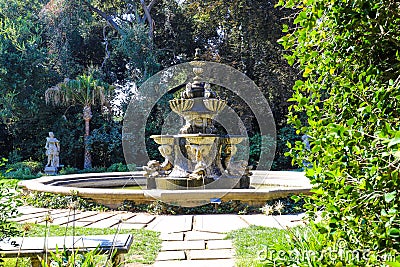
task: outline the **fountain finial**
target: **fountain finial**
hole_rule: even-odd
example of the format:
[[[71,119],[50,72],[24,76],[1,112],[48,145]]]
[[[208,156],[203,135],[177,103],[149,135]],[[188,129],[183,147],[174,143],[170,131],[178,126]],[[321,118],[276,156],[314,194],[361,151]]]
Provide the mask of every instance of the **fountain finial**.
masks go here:
[[[204,70],[203,71],[202,65],[203,67],[205,63],[201,61],[198,60],[200,60],[201,50],[200,48],[196,48],[195,51],[194,61],[190,62],[190,63],[193,67],[193,72],[195,75],[194,79],[192,79],[196,82],[197,81],[201,81],[201,76]]]
[[[194,60],[199,60],[200,58],[201,53],[201,49],[200,48],[196,48],[195,51]]]

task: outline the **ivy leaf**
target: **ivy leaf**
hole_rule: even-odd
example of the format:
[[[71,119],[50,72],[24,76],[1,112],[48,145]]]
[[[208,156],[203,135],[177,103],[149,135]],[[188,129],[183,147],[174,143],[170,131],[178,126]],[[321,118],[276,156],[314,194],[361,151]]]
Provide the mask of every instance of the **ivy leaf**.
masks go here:
[[[356,119],[354,118],[352,118],[348,120],[347,123],[347,124],[349,127],[353,125]]]
[[[384,263],[391,267],[400,267],[400,263],[398,262],[386,262]]]
[[[400,237],[400,230],[396,228],[391,228],[388,232],[389,236],[393,238],[397,238]]]
[[[399,143],[400,143],[400,137],[396,137],[396,138],[391,139],[388,145],[388,147],[394,146],[395,145]]]
[[[306,66],[304,73],[303,72],[303,77],[307,77],[312,71],[313,70],[309,68],[307,67]]]
[[[387,203],[391,202],[396,196],[396,191],[394,191],[390,193],[386,193],[384,196],[386,204]]]

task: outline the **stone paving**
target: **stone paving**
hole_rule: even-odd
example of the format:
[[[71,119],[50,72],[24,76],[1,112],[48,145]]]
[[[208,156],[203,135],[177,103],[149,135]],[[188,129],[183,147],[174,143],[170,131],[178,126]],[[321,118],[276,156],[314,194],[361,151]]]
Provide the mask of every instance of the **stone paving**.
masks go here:
[[[44,218],[49,212],[53,220],[52,225],[73,225],[82,227],[101,228],[146,229],[161,232],[162,246],[153,267],[184,266],[198,267],[203,266],[219,266],[226,267],[235,266],[234,259],[234,249],[230,240],[225,240],[227,232],[254,225],[281,228],[292,227],[303,223],[302,219],[303,214],[295,215],[267,216],[260,214],[250,215],[152,215],[143,213],[119,212],[106,212],[84,211],[73,214],[68,210],[56,210],[28,207],[21,207],[20,211],[21,215],[13,221],[20,223],[32,223],[45,224]]]

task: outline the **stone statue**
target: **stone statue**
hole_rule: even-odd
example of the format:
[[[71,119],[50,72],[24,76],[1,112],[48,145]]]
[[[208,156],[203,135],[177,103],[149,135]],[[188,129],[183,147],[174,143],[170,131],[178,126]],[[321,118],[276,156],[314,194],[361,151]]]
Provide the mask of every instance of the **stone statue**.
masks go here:
[[[59,161],[59,157],[60,147],[59,140],[54,137],[54,133],[53,132],[49,132],[49,137],[47,137],[45,148],[46,148],[46,154],[48,158],[48,161],[46,167],[52,167],[57,168],[60,166]]]
[[[147,163],[147,166],[144,166],[143,168],[146,173],[144,175],[147,177],[153,178],[159,176],[161,176],[165,174],[161,167],[161,163],[156,160],[152,160]]]

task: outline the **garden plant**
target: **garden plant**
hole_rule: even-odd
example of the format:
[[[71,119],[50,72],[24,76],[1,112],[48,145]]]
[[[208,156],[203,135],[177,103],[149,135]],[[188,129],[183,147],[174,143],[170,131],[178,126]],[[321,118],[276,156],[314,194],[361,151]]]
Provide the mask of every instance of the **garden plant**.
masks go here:
[[[286,57],[289,63],[299,66],[303,74],[303,79],[296,81],[289,111],[288,122],[295,126],[297,133],[309,135],[311,148],[306,150],[303,142],[297,141],[289,153],[293,158],[295,163],[301,166],[307,163],[306,174],[314,186],[313,193],[306,206],[312,219],[320,217],[323,222],[316,225],[319,233],[323,235],[323,247],[339,254],[338,258],[330,257],[321,250],[317,261],[311,263],[299,260],[296,266],[386,266],[399,266],[400,238],[399,204],[400,162],[400,32],[398,26],[400,22],[400,5],[398,1],[387,0],[381,1],[347,0],[339,1],[311,0],[305,1],[290,0],[278,2],[280,6],[294,8],[298,11],[293,21],[294,27],[285,26],[286,35],[282,37],[281,43],[288,51]],[[288,258],[287,266],[295,266]],[[353,253],[350,257],[343,256]]]

